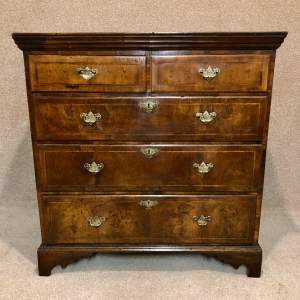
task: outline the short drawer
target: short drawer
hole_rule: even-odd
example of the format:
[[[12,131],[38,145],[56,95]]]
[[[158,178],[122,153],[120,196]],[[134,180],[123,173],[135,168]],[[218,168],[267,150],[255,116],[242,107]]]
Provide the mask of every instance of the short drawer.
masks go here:
[[[213,191],[257,191],[263,151],[261,146],[213,146],[191,145],[169,145],[161,144],[153,145],[143,144],[125,145],[38,145],[39,177],[41,184],[41,189],[47,191],[102,191],[107,190],[111,191],[134,190],[146,191],[178,190],[183,191],[190,190]]]
[[[53,196],[43,196],[42,210],[43,214],[43,221],[46,243],[52,244],[67,243],[105,243],[172,244],[176,243],[199,244],[245,244],[252,243],[254,239],[256,200],[256,196],[197,196],[193,195],[181,196],[143,196],[137,195],[125,196],[121,195],[117,196],[86,196]]]
[[[142,92],[146,90],[145,70],[146,60],[145,56],[74,56],[52,55],[29,55],[29,66],[31,87],[32,91],[68,91],[105,92]]]
[[[154,140],[229,141],[257,141],[262,140],[265,126],[267,98],[263,97],[207,97],[199,98],[195,97],[173,98],[95,98],[83,97],[63,98],[50,96],[35,98],[34,115],[36,136],[38,140],[137,140]]]
[[[157,55],[152,57],[152,91],[155,92],[256,92],[260,92],[267,91],[268,87],[268,78],[269,56],[260,54],[243,54],[237,55],[190,55],[168,56],[161,56]]]

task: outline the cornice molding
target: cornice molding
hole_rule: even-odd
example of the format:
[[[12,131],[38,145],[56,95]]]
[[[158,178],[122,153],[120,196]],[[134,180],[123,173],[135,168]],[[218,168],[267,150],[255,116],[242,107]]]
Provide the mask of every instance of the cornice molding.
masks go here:
[[[219,32],[214,33],[13,33],[12,36],[15,42],[22,51],[71,51],[75,50],[82,51],[113,50],[206,50],[215,49],[226,50],[242,50],[246,49],[257,50],[274,50],[278,48],[287,36],[287,32],[236,32],[232,33],[228,32]]]

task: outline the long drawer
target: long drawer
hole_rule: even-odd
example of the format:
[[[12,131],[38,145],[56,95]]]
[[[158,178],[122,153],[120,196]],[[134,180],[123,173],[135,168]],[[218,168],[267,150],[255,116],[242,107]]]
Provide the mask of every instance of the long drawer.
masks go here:
[[[182,243],[191,244],[195,243],[210,244],[245,244],[253,242],[255,223],[256,196],[194,196],[190,195],[180,196],[110,196],[43,196],[43,218],[46,242],[50,244],[89,243],[114,243],[163,244]]]
[[[55,55],[29,55],[29,65],[31,88],[34,91],[64,91],[107,92],[141,92],[146,91],[146,56],[77,56]]]
[[[42,190],[49,191],[127,191],[131,190],[154,191],[171,190],[228,191],[257,191],[257,182],[260,182],[259,174],[262,163],[263,148],[259,146],[239,145],[217,146],[203,145],[141,144],[127,145],[38,145],[38,167],[40,186]]]
[[[256,92],[262,92],[268,89],[269,64],[270,56],[263,54],[251,54],[219,55],[213,54],[211,55],[154,55],[152,58],[152,91],[155,92]]]
[[[150,140],[155,140],[228,141],[260,141],[263,136],[265,125],[267,101],[267,97],[201,97],[137,98],[124,98],[71,97],[40,96],[34,98],[34,115],[36,136],[38,140]]]

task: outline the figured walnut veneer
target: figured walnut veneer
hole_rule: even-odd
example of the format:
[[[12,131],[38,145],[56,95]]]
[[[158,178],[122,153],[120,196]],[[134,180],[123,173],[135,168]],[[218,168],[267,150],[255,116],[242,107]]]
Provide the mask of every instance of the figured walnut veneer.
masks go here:
[[[57,265],[64,267],[77,260],[99,253],[195,252],[214,257],[237,268],[241,265],[246,265],[250,277],[259,277],[261,272],[262,251],[258,242],[268,126],[276,49],[281,45],[287,33],[283,32],[255,33],[151,33],[147,34],[95,33],[67,34],[14,33],[13,38],[24,54],[28,98],[42,239],[38,252],[39,275],[50,275],[53,267]]]

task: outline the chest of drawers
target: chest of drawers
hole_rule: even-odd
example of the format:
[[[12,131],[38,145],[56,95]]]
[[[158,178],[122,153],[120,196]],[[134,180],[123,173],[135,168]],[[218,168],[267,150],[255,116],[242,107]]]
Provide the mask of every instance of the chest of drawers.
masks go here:
[[[286,36],[285,32],[265,33],[181,33],[121,34],[50,34],[14,33],[13,38],[24,54],[28,98],[42,239],[38,252],[39,275],[50,275],[53,267],[57,265],[65,266],[81,258],[105,252],[194,252],[215,257],[235,267],[246,264],[248,276],[260,277],[262,252],[258,242],[268,124],[275,57],[275,52]]]

